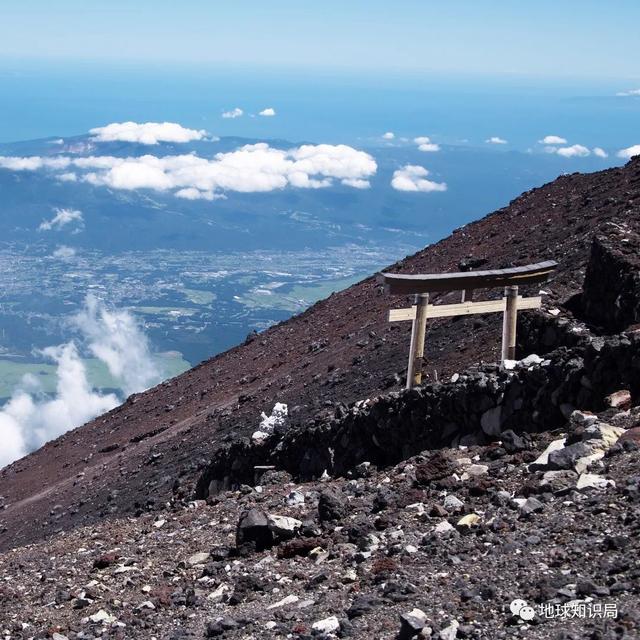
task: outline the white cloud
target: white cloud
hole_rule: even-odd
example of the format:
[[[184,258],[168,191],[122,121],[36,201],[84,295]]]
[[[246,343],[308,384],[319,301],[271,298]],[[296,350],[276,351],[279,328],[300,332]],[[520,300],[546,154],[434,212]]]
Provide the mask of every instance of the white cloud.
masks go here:
[[[507,140],[497,136],[493,136],[484,141],[489,144],[494,144],[503,145],[508,143],[508,141]]]
[[[14,391],[10,400],[0,409],[0,436],[2,440],[0,451],[0,468],[23,456],[63,433],[88,421],[120,404],[124,396],[113,393],[105,394],[91,387],[76,341],[71,341],[65,344],[44,349],[42,355],[57,365],[57,386],[53,397],[44,394],[36,377],[28,374]],[[72,323],[81,332],[91,354],[106,364],[111,374],[119,382],[124,395],[143,390],[159,380],[145,336],[129,312],[109,310],[93,296],[87,296],[83,310],[73,318]]]
[[[353,188],[366,188],[368,179],[378,170],[374,158],[367,153],[345,145],[305,145],[287,150],[273,148],[265,143],[242,146],[234,151],[217,154],[211,159],[191,154],[159,157],[152,155],[123,158],[108,156],[91,156],[76,158],[60,157],[60,165],[67,169],[71,166],[80,172],[79,179],[95,185],[125,190],[148,189],[164,192],[171,192],[182,199],[213,199],[225,191],[260,192],[282,189],[288,186],[302,188],[321,188],[331,186],[336,179]],[[0,166],[16,170],[54,170],[48,165],[43,165],[40,158],[32,162],[32,158],[0,158]]]
[[[608,157],[608,153],[603,149],[599,147],[595,147],[592,149],[592,153],[596,156],[602,158],[606,158]]]
[[[562,147],[558,148],[555,152],[559,155],[567,158],[576,157],[585,157],[590,155],[590,150],[586,147],[579,144],[575,144],[567,147]]]
[[[392,140],[395,138],[395,134],[394,133],[389,131],[389,132],[384,133],[382,137],[387,140]]]
[[[440,146],[437,144],[432,142],[429,137],[425,136],[422,136],[414,138],[414,143],[418,145],[418,150],[425,152],[436,152],[440,150]]]
[[[637,144],[624,149],[618,151],[617,156],[621,158],[628,159],[633,158],[631,157],[640,155],[640,144]]]
[[[558,145],[567,143],[567,139],[556,135],[548,135],[538,141],[542,144],[549,145]]]
[[[429,174],[428,170],[421,166],[413,165],[406,165],[400,169],[395,171],[392,178],[391,185],[394,189],[402,191],[421,192],[429,192],[446,191],[447,187],[446,183],[440,183],[425,179]]]
[[[77,181],[77,177],[76,173],[72,172],[66,172],[57,176],[57,180],[64,182],[75,182]]]
[[[159,381],[159,374],[151,356],[148,341],[134,316],[127,311],[109,309],[99,300],[91,294],[86,297],[84,308],[73,319],[73,324],[78,327],[88,341],[88,347],[91,353],[106,364],[112,376],[122,382],[122,389],[126,396],[147,389],[153,383]]]
[[[50,220],[45,220],[39,225],[38,229],[42,231],[48,231],[54,229],[59,230],[64,227],[64,226],[74,222],[81,224],[83,223],[83,216],[82,211],[65,208],[54,208],[55,216]]]
[[[55,397],[49,398],[44,395],[39,388],[38,381],[33,376],[25,377],[20,387],[14,391],[11,398],[0,411],[0,432],[4,443],[0,451],[0,468],[69,430],[87,422],[94,417],[115,407],[120,402],[115,394],[102,394],[92,389],[88,381],[85,368],[74,341],[63,345],[43,349],[42,354],[57,365],[57,384]]]
[[[276,112],[274,108],[270,107],[266,108],[259,112],[258,116],[268,117],[272,117],[276,115]]]
[[[634,89],[632,90],[624,91],[616,93],[616,96],[621,96],[625,97],[632,96],[640,96],[640,89]]]
[[[224,111],[222,114],[222,118],[229,119],[234,119],[242,116],[244,112],[239,108],[237,107],[233,109],[228,111]]]
[[[0,156],[0,168],[16,171],[33,171],[41,169],[59,170],[67,168],[71,163],[71,159],[63,156],[45,157],[36,156],[24,157]]]
[[[348,186],[359,189],[366,189],[370,187],[370,181],[356,178],[346,178],[340,181],[343,185]]]
[[[158,123],[154,122],[138,123],[130,122],[112,123],[106,126],[91,129],[90,132],[95,140],[103,142],[119,141],[155,145],[161,142],[183,143],[202,139],[207,135],[206,131],[185,128],[178,124],[169,122]]]
[[[66,260],[73,258],[77,253],[75,249],[71,247],[64,245],[60,245],[52,254],[52,256],[57,259]]]

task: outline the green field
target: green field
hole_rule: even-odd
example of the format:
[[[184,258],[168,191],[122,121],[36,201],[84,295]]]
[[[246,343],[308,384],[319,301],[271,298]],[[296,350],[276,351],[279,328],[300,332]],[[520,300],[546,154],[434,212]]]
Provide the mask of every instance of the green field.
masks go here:
[[[212,303],[217,297],[214,293],[206,290],[190,289],[185,288],[181,291],[187,299],[194,304],[201,305],[207,305]]]
[[[258,291],[251,291],[237,298],[237,301],[252,309],[260,308],[269,309],[276,309],[296,313],[300,312],[319,300],[326,298],[332,293],[340,291],[360,281],[366,275],[355,275],[350,277],[304,285],[306,284],[284,285],[276,289],[270,289],[270,293]],[[267,286],[259,288],[267,290]]]

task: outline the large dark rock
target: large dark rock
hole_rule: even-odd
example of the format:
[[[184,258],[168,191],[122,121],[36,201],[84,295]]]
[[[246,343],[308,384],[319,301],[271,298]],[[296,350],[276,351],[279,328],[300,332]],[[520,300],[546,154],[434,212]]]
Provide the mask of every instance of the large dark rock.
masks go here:
[[[254,551],[261,551],[270,548],[274,545],[274,538],[271,530],[269,526],[267,515],[263,512],[257,509],[252,509],[242,513],[236,531],[236,543],[238,550],[243,552]]]
[[[338,521],[342,519],[347,515],[349,508],[346,498],[336,492],[327,490],[322,492],[319,499],[318,508],[319,517],[321,521]]]
[[[584,442],[577,442],[558,450],[550,453],[547,466],[549,470],[573,470],[578,459],[584,457],[589,456],[592,452],[592,448]]]
[[[456,469],[455,465],[451,461],[442,451],[437,451],[431,455],[427,461],[417,466],[415,473],[416,481],[419,485],[428,486],[431,482],[445,478],[452,475]]]

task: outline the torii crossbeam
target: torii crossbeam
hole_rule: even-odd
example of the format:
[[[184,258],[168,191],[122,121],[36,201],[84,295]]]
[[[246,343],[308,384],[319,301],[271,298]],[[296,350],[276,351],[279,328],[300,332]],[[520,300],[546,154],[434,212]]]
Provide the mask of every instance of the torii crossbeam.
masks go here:
[[[525,266],[494,270],[432,274],[418,274],[412,275],[383,273],[379,275],[387,293],[394,295],[415,294],[415,305],[405,309],[392,309],[389,313],[389,321],[413,320],[406,387],[410,388],[422,382],[422,367],[427,318],[433,318],[497,312],[503,312],[502,361],[515,358],[517,310],[538,308],[542,305],[540,296],[525,298],[518,296],[518,286],[545,282],[557,267],[556,261],[546,261]],[[428,303],[430,292],[454,291],[462,290],[462,303],[435,305]],[[499,300],[472,301],[474,289],[494,288],[504,286],[505,297]]]

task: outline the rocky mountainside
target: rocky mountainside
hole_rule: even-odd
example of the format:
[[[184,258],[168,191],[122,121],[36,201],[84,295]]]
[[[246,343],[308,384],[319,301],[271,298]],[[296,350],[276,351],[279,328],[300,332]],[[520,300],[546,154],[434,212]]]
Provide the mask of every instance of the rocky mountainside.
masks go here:
[[[511,370],[498,370],[500,317],[480,316],[430,322],[426,348],[426,385],[410,392],[402,392],[410,326],[386,323],[386,309],[408,301],[386,297],[374,277],[334,295],[301,314],[143,394],[8,467],[0,473],[1,623],[7,637],[130,638],[216,637],[257,638],[352,636],[356,638],[429,637],[582,637],[605,638],[633,637],[638,628],[638,566],[632,533],[638,529],[637,425],[640,390],[640,235],[640,157],[623,167],[588,175],[573,174],[526,193],[501,210],[454,232],[450,237],[389,268],[408,273],[511,266],[555,258],[559,269],[544,287],[543,311],[520,313],[518,357],[530,356]],[[508,610],[512,600],[525,600],[531,608],[554,605],[618,607],[614,617],[546,619],[536,608],[535,622]],[[263,412],[270,415],[277,402],[288,404],[288,418],[260,442],[250,440]],[[455,294],[435,297],[436,301],[455,302]],[[542,454],[551,440],[553,453]]]

